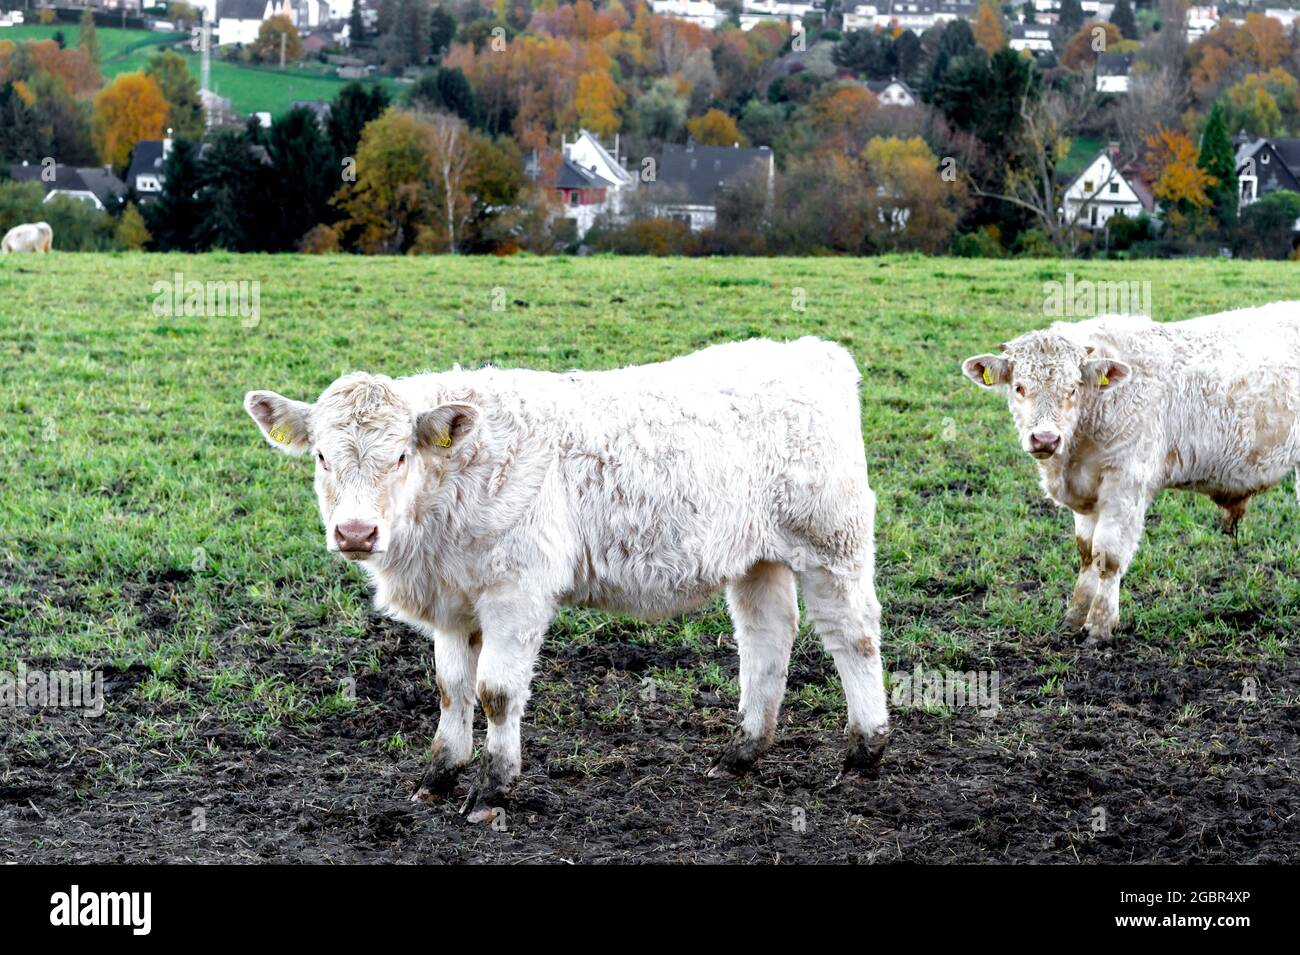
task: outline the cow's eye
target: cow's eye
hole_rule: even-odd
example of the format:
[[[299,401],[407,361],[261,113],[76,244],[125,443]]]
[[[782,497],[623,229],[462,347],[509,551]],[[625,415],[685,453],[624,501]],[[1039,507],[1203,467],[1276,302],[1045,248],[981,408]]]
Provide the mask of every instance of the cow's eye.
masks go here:
[[[1023,385],[1017,385],[1015,389],[1016,394],[1021,398],[1025,397],[1026,393],[1025,389]]]
[[[317,460],[320,465],[323,469],[328,470],[323,454],[319,451],[317,451]]]
[[[406,460],[406,454],[402,453],[397,460],[394,466],[394,469],[400,469],[404,464]]]

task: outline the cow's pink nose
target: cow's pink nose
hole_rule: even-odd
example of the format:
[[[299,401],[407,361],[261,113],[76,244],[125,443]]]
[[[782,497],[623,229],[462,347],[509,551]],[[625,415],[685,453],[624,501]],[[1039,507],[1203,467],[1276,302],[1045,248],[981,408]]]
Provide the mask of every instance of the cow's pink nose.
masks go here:
[[[1051,453],[1055,451],[1060,444],[1061,440],[1060,435],[1052,432],[1035,432],[1030,434],[1030,446],[1032,452],[1042,452]]]
[[[350,552],[372,552],[378,537],[378,526],[375,522],[363,521],[347,521],[337,525],[335,531],[335,537],[340,550]]]

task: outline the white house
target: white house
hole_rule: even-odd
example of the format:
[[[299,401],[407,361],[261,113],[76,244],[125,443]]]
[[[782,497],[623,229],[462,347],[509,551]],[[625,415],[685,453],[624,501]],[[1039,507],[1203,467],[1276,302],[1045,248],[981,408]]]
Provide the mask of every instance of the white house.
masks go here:
[[[1009,29],[1008,43],[1011,49],[1021,52],[1029,52],[1036,55],[1052,51],[1052,41],[1053,27],[1041,24],[1012,24]]]
[[[89,203],[99,210],[103,210],[118,196],[125,192],[126,187],[112,172],[111,167],[84,167],[80,168],[51,163],[31,164],[25,162],[10,166],[10,179],[15,182],[37,182],[43,186],[45,193],[43,202],[49,202],[57,196],[61,196]]]
[[[1119,148],[1114,147],[1100,151],[1077,177],[1071,181],[1064,191],[1061,214],[1064,221],[1087,229],[1102,229],[1115,214],[1122,213],[1131,219],[1143,213],[1153,214],[1155,207],[1154,199],[1150,191],[1137,175],[1126,175],[1114,163]]]
[[[894,107],[910,107],[917,104],[917,95],[908,84],[895,78],[888,81],[866,81],[864,86],[875,95],[880,105]]]
[[[1101,53],[1097,58],[1095,76],[1096,92],[1125,93],[1129,91],[1130,72],[1133,60],[1132,54]]]
[[[331,4],[325,0],[217,0],[215,42],[219,47],[235,44],[247,45],[255,42],[263,21],[275,15],[286,15],[300,31],[320,27],[332,18]],[[350,14],[351,0],[347,0]]]
[[[725,11],[721,11],[712,0],[651,0],[651,11],[656,14],[695,23],[708,29],[713,29],[724,21],[727,15]]]
[[[854,4],[850,10],[847,4],[843,15],[843,31],[871,29],[911,29],[919,34],[933,26],[957,19],[972,19],[976,12],[976,0],[876,0],[869,4]]]
[[[1186,29],[1188,42],[1193,42],[1217,27],[1220,17],[1216,5],[1201,5],[1199,6],[1188,6],[1186,13]]]
[[[604,148],[593,134],[583,129],[572,143],[565,141],[562,146],[563,162],[553,186],[560,194],[565,216],[575,221],[578,238],[584,237],[598,217],[607,214],[616,216],[622,211],[624,196],[638,184],[636,178],[626,170],[616,157]],[[614,149],[618,152],[618,141],[616,137]]]

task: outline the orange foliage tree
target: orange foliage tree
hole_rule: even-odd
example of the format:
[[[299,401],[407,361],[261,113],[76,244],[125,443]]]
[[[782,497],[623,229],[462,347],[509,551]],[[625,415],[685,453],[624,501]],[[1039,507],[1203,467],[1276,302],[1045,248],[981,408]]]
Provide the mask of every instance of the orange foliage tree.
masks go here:
[[[132,148],[142,139],[161,139],[170,106],[155,81],[142,73],[121,74],[95,97],[93,113],[92,136],[95,147],[104,162],[121,171],[127,166]]]
[[[84,49],[77,47],[62,49],[53,41],[28,42],[26,51],[33,70],[46,73],[63,80],[67,91],[74,96],[86,96],[98,89],[102,81],[99,71]]]
[[[976,42],[989,54],[996,52],[1007,45],[1001,14],[993,0],[981,0],[972,27]]]
[[[1061,62],[1066,66],[1075,70],[1094,64],[1101,53],[1111,50],[1123,40],[1119,28],[1110,23],[1102,21],[1088,21],[1068,41],[1062,53]]]
[[[871,119],[878,106],[877,98],[861,84],[847,83],[842,85],[823,87],[810,103],[811,121],[823,151],[831,151],[853,157],[859,155],[870,137]]]
[[[749,146],[749,140],[739,129],[734,119],[727,114],[717,109],[711,109],[703,115],[687,121],[688,132],[695,142],[701,145],[724,146],[732,146],[738,143],[741,146]]]
[[[1149,168],[1155,173],[1154,194],[1164,205],[1172,226],[1179,227],[1195,214],[1213,205],[1207,191],[1219,181],[1197,165],[1198,151],[1188,136],[1182,132],[1158,126],[1156,132],[1146,139],[1146,159]]]

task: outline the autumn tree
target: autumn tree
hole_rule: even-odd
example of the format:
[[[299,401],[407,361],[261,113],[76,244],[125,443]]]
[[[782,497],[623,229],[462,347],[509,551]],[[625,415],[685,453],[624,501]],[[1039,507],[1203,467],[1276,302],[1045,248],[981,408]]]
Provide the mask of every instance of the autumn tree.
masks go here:
[[[876,97],[861,84],[844,84],[822,89],[809,104],[810,118],[818,146],[825,151],[831,151],[853,157],[858,156],[870,138],[872,117],[878,107]]]
[[[425,137],[442,213],[441,220],[445,225],[446,252],[457,252],[457,230],[467,215],[470,203],[467,175],[473,156],[473,149],[468,128],[462,119],[444,114],[435,114],[426,121]]]
[[[356,181],[345,184],[332,202],[348,217],[343,225],[361,251],[369,253],[399,253],[407,251],[415,241],[419,229],[427,224],[432,203],[428,188],[434,171],[428,147],[427,126],[417,115],[391,108],[364,128],[356,149]]]
[[[749,140],[739,129],[734,119],[729,115],[717,109],[710,109],[708,112],[687,122],[688,132],[697,144],[717,146],[749,145]]]
[[[301,58],[303,48],[300,36],[290,17],[285,14],[276,14],[262,22],[259,28],[257,38],[253,45],[253,55],[262,62],[275,63],[280,62],[282,48],[285,63],[293,62]]]
[[[1192,231],[1199,221],[1199,214],[1213,205],[1207,191],[1218,182],[1198,165],[1198,151],[1188,136],[1180,131],[1160,127],[1147,141],[1146,165],[1155,173],[1153,193],[1163,205],[1169,225],[1177,232]]]
[[[1007,42],[1000,11],[994,0],[981,0],[972,26],[977,44],[990,54],[1006,46]]]
[[[1068,41],[1061,55],[1061,64],[1076,70],[1093,67],[1100,53],[1113,49],[1122,37],[1118,28],[1112,23],[1100,21],[1088,21]]]
[[[72,96],[87,96],[98,90],[102,82],[99,71],[82,47],[61,49],[52,41],[41,41],[24,44],[23,49],[30,73],[43,72],[62,79],[67,90]]]
[[[111,165],[120,173],[126,169],[133,148],[141,139],[161,139],[169,111],[169,105],[154,79],[141,73],[126,73],[119,76],[95,97],[93,120],[93,142],[103,162]]]
[[[611,137],[621,128],[620,112],[626,97],[607,72],[588,72],[579,77],[576,88],[575,103],[578,125],[603,139]]]
[[[1267,70],[1281,63],[1291,50],[1281,21],[1256,13],[1248,13],[1244,22],[1235,33],[1233,38],[1234,48],[1238,56],[1246,60],[1258,70]]]
[[[959,181],[947,181],[942,178],[938,159],[921,137],[903,138],[872,138],[862,155],[870,180],[877,188],[870,192],[870,198],[877,210],[877,215],[868,217],[868,228],[877,249],[908,250],[937,253],[946,247],[965,203],[965,186]]]

